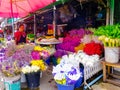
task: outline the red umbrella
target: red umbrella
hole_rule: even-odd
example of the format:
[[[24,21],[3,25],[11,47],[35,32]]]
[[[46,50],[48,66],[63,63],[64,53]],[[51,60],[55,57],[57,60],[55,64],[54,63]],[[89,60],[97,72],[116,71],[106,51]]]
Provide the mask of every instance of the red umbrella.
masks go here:
[[[31,12],[35,12],[35,11],[48,5],[56,1],[57,0],[0,0],[0,17],[23,17],[31,13]]]

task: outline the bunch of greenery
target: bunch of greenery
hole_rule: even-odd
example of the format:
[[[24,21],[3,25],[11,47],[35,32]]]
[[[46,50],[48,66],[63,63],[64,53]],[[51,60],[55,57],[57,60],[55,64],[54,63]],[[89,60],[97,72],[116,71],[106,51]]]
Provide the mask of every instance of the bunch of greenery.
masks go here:
[[[94,31],[94,35],[99,36],[99,40],[101,40],[104,44],[104,46],[113,47],[119,47],[120,45],[120,26],[118,23],[117,25],[113,25],[101,26],[97,29]]]

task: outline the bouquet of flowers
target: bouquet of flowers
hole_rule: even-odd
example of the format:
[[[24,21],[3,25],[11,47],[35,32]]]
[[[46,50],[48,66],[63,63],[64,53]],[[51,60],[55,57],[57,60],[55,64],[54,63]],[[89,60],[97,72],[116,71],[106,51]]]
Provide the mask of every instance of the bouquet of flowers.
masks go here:
[[[103,50],[104,50],[102,45],[98,43],[92,42],[85,44],[85,46],[83,50],[86,54],[91,55],[95,55],[96,54],[100,56],[103,52]]]
[[[24,74],[31,73],[38,72],[46,70],[47,66],[45,65],[44,61],[40,60],[32,60],[30,63],[30,65],[25,65],[27,66],[22,67],[22,71]]]
[[[99,40],[101,40],[103,42],[104,46],[111,47],[119,47],[120,45],[119,41],[120,43],[120,25],[118,24],[116,25],[112,25],[102,26],[98,28],[98,29],[94,31],[94,35],[99,36]]]
[[[29,45],[25,44],[26,45],[21,45],[17,46],[17,49],[12,56],[13,60],[18,61],[16,62],[20,63],[21,68],[22,66],[29,65],[30,61],[32,60],[31,53],[34,47],[34,45],[30,45],[29,43]]]
[[[32,59],[37,58],[37,60],[39,56],[39,59],[43,59],[44,60],[48,58],[49,56],[55,52],[55,49],[51,48],[51,50],[49,47],[45,47],[35,46],[33,52],[32,53],[32,57],[34,54],[34,58]]]
[[[17,61],[12,62],[10,60],[0,63],[1,69],[2,74],[7,77],[13,77],[21,74],[21,70],[19,69],[21,69],[19,63],[17,63]]]
[[[75,67],[71,64],[65,64],[61,65],[63,64],[59,64],[55,67],[53,67],[53,71],[52,72],[54,76],[55,81],[59,84],[70,85],[74,85],[81,76],[82,78],[82,76],[79,69]]]

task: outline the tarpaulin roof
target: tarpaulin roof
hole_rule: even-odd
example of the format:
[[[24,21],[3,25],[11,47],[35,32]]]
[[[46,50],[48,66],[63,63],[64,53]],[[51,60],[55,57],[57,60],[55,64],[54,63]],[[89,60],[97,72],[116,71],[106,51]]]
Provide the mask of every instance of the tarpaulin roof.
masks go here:
[[[0,17],[23,17],[29,14],[30,13],[34,12],[39,9],[44,7],[56,1],[57,0],[0,0]]]

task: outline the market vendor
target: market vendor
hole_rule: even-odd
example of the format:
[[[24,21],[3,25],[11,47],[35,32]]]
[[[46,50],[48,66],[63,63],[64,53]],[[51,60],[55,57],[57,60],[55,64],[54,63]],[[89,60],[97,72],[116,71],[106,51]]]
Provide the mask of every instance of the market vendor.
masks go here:
[[[26,43],[26,33],[24,31],[24,27],[25,29],[24,24],[20,24],[19,28],[17,32],[16,31],[14,37],[15,35],[15,40],[16,44]]]

